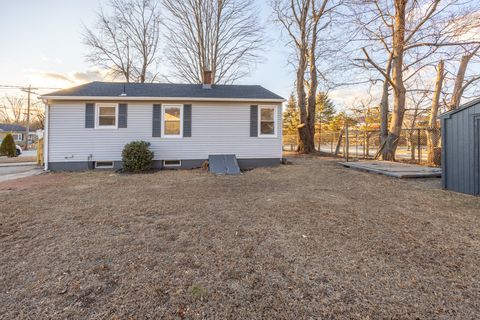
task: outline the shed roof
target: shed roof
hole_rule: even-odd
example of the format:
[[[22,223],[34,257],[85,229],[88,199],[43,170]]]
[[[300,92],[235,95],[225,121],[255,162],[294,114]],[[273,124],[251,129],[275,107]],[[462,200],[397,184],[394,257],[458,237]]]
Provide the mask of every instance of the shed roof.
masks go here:
[[[202,84],[184,84],[162,83],[134,83],[112,82],[100,82],[96,81],[78,86],[49,93],[41,96],[41,98],[48,99],[58,99],[63,100],[73,98],[77,100],[80,98],[121,98],[127,100],[132,100],[138,98],[144,100],[148,98],[159,99],[167,99],[171,100],[176,99],[211,100],[262,100],[283,101],[284,98],[258,85],[212,85],[211,89],[204,89]]]
[[[456,113],[461,112],[480,103],[480,97],[479,97],[459,106],[459,108],[451,110],[447,112],[445,112],[438,116],[440,118],[448,117]]]
[[[27,129],[23,126],[14,124],[0,124],[0,131],[5,132],[21,132],[26,130]]]

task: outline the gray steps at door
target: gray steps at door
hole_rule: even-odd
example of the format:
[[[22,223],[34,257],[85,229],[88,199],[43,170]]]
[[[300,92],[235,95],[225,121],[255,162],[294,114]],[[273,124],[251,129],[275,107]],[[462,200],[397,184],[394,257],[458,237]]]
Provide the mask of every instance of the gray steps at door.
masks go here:
[[[209,155],[209,172],[217,174],[222,174],[237,175],[241,173],[237,160],[235,155]]]

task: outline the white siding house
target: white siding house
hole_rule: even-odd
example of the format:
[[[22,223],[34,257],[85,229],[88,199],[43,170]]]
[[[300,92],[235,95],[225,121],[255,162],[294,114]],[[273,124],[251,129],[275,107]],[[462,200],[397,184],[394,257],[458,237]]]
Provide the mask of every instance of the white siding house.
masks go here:
[[[178,92],[168,93],[168,88],[176,89],[175,85],[150,84],[123,84],[122,92],[112,95],[111,90],[118,90],[118,83],[106,83],[94,82],[86,85],[42,96],[48,107],[45,137],[45,162],[48,170],[84,170],[103,165],[121,168],[121,152],[126,143],[137,140],[147,141],[151,143],[150,149],[154,152],[154,166],[159,168],[167,164],[184,168],[200,167],[210,155],[235,155],[241,168],[280,164],[282,156],[282,116],[281,103],[284,99],[258,86],[220,86],[219,92],[215,92],[217,85],[205,90],[201,85],[181,85],[183,93],[180,97]],[[234,96],[237,91],[242,92],[242,97]],[[201,97],[204,91],[210,97]],[[85,90],[85,86],[90,86],[90,90]],[[156,97],[151,93],[155,89]],[[95,93],[103,90],[107,92]]]

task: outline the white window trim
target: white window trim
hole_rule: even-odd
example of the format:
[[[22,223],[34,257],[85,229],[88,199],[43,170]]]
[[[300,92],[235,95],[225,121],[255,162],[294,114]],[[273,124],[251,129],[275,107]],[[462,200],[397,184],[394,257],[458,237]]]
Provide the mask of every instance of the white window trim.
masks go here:
[[[277,106],[266,105],[262,105],[258,107],[258,118],[257,123],[258,137],[265,138],[277,138],[278,131],[277,129],[278,125],[278,121]],[[273,109],[274,111],[274,134],[262,134],[261,131],[261,110],[264,109]]]
[[[166,167],[181,167],[182,163],[182,161],[180,160],[163,160],[163,166]],[[178,164],[166,164],[166,161],[178,161]]]
[[[109,161],[105,160],[103,161],[95,161],[95,168],[98,169],[113,169],[114,167],[114,163],[113,161]],[[109,162],[113,163],[109,166],[98,166],[97,163],[99,162]]]
[[[97,103],[95,109],[95,129],[118,129],[118,127],[119,105],[115,103]],[[115,124],[114,126],[110,125],[99,125],[99,118],[100,114],[99,111],[100,107],[115,107]]]
[[[162,105],[161,124],[161,137],[169,139],[172,138],[174,139],[183,138],[183,105],[179,104],[170,104],[166,105]],[[165,131],[165,113],[166,109],[172,107],[176,107],[180,108],[180,133],[177,135],[166,134]]]

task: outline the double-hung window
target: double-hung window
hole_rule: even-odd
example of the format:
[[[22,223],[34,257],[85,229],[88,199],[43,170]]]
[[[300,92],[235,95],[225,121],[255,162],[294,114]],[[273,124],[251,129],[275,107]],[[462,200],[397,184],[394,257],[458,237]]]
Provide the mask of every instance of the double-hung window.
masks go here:
[[[183,131],[183,106],[179,105],[165,105],[162,109],[163,132],[163,136],[169,138],[178,138],[182,137]]]
[[[15,133],[17,134],[13,134],[14,140],[17,141],[23,141],[23,134],[21,133]]]
[[[96,128],[117,128],[118,122],[118,105],[110,103],[100,103],[96,105]]]
[[[274,106],[259,106],[259,115],[258,119],[259,123],[259,137],[276,137],[277,133],[276,125],[277,113],[277,108]]]

